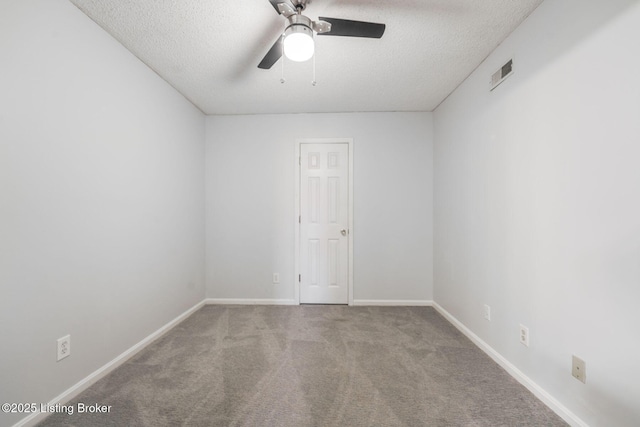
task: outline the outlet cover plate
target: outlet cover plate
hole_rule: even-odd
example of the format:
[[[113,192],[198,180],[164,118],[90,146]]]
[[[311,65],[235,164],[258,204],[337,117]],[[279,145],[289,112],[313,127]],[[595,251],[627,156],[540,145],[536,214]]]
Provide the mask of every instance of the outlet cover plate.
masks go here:
[[[57,361],[59,361],[69,356],[71,351],[70,342],[70,335],[67,335],[57,340]]]
[[[520,343],[527,347],[529,347],[529,329],[525,326],[521,324],[519,325],[520,335]]]
[[[572,376],[574,377],[583,383],[586,383],[586,365],[585,361],[581,359],[574,355],[572,357]]]
[[[484,319],[488,321],[492,320],[491,319],[491,309],[489,305],[485,304],[484,307]]]

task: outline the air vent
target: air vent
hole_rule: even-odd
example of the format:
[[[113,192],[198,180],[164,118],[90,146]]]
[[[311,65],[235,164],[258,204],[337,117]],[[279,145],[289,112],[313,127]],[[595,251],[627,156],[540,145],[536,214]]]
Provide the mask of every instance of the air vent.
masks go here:
[[[495,89],[499,85],[509,76],[513,73],[513,60],[510,60],[505,64],[497,71],[492,75],[491,80],[491,90]]]

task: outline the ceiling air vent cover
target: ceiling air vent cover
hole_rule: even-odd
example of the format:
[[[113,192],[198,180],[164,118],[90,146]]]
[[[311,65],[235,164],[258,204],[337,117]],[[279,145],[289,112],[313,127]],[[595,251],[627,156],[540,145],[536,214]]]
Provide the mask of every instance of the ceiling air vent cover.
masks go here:
[[[497,71],[492,75],[491,80],[491,90],[495,89],[499,85],[509,76],[513,73],[513,60],[510,60],[505,64]]]

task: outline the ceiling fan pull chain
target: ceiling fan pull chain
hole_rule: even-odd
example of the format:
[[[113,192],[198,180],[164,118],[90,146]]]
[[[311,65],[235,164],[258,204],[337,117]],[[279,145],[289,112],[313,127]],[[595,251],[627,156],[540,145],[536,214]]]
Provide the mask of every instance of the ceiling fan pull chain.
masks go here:
[[[283,36],[281,36],[282,54],[282,58],[281,62],[282,62],[281,74],[281,78],[280,80],[281,84],[284,84],[286,80],[285,81],[284,72],[284,66],[285,60],[284,49],[284,45]]]
[[[316,76],[316,54],[314,51],[313,60],[313,76],[312,83],[311,81],[312,86],[316,86],[317,85]]]

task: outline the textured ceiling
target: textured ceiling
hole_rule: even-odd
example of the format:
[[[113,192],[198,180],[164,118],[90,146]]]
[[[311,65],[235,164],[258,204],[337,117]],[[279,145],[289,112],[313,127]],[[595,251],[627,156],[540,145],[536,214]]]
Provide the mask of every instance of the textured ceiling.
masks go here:
[[[316,0],[309,2],[304,14],[314,20],[319,16],[385,23],[386,31],[382,39],[339,37],[316,37],[316,86],[312,86],[313,62],[297,63],[286,60],[284,64],[285,83],[281,84],[282,58],[269,70],[258,69],[257,65],[284,29],[286,20],[277,14],[268,0],[234,1],[204,0],[70,0],[157,73],[207,114],[243,114],[370,111],[433,111],[481,62],[503,40],[540,4],[542,0]]]

